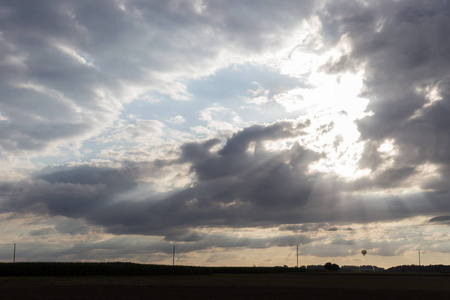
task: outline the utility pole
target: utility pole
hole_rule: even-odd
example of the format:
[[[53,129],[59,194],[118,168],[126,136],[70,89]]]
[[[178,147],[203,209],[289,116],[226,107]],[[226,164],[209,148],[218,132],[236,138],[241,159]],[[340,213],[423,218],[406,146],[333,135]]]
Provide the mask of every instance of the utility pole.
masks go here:
[[[420,249],[418,249],[419,265],[419,268],[421,266],[421,262],[420,253]]]
[[[173,265],[174,267],[175,257],[175,244],[173,247]]]
[[[297,245],[296,257],[297,259],[297,266],[296,264],[298,270],[298,243]]]

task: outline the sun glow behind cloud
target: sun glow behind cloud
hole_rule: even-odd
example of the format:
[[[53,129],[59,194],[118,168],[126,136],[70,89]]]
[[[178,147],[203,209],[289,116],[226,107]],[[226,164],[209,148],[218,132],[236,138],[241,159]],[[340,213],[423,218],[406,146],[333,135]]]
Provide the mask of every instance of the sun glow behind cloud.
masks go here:
[[[321,56],[317,56],[315,68],[311,68],[311,73],[308,79],[308,88],[297,88],[278,96],[275,100],[289,111],[299,111],[304,117],[313,120],[309,135],[301,137],[302,145],[312,150],[322,152],[326,157],[315,165],[311,166],[311,170],[326,172],[333,172],[346,178],[356,178],[367,174],[367,170],[357,170],[357,163],[364,147],[364,142],[359,141],[360,134],[355,121],[369,115],[366,111],[368,100],[360,96],[363,83],[364,74],[360,72],[354,73],[349,72],[340,74],[327,74],[318,70],[325,59]],[[289,71],[295,70],[296,65],[302,65],[303,61],[294,59]],[[307,54],[308,59],[312,58],[312,54]]]
[[[368,174],[369,170],[359,170],[357,165],[364,147],[364,142],[359,141],[360,134],[355,121],[371,114],[366,111],[369,100],[361,96],[364,76],[363,65],[359,70],[354,66],[350,66],[348,70],[337,72],[327,72],[325,65],[336,64],[352,51],[349,39],[344,34],[334,49],[323,50],[323,44],[320,37],[317,33],[322,25],[313,19],[303,23],[303,30],[300,36],[301,43],[283,51],[284,55],[288,54],[288,58],[280,61],[278,67],[281,73],[294,77],[301,78],[306,87],[298,87],[274,96],[275,102],[284,107],[287,112],[299,112],[302,118],[308,118],[313,121],[308,135],[299,138],[300,143],[307,148],[324,154],[324,158],[310,166],[310,171],[331,172],[348,179],[354,179]],[[254,101],[267,101],[267,90],[264,95],[260,92]],[[278,141],[271,144],[274,149],[277,142],[281,149],[292,143]]]

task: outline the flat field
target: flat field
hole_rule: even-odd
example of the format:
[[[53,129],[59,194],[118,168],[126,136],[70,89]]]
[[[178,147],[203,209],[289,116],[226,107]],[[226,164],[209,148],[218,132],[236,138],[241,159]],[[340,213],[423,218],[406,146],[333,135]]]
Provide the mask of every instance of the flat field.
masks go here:
[[[137,277],[0,277],[0,299],[146,299],[322,299],[450,299],[450,276],[418,275],[344,274],[215,274],[198,276],[159,276]]]

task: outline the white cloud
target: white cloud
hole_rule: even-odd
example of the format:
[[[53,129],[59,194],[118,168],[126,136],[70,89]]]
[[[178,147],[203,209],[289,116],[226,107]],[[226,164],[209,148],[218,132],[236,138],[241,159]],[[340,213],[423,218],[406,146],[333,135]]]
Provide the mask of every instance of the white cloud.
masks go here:
[[[175,116],[169,119],[168,122],[176,124],[182,124],[186,122],[185,118],[183,116],[179,115]]]
[[[209,136],[212,134],[225,133],[229,133],[235,131],[240,128],[245,124],[241,119],[239,115],[234,111],[230,109],[220,105],[218,103],[214,103],[214,104],[206,108],[199,112],[199,120],[207,122],[206,123],[205,127],[208,131],[200,130],[206,133],[207,131]],[[197,129],[195,130],[198,132],[200,131]]]

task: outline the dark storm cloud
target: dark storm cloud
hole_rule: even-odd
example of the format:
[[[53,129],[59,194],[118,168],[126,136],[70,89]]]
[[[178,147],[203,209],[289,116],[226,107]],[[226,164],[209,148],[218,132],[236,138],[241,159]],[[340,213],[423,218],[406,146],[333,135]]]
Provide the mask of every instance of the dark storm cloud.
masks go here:
[[[86,165],[82,165],[70,167],[65,166],[53,167],[48,167],[36,174],[34,178],[44,180],[50,183],[58,183],[58,182],[70,184],[84,184],[93,185],[104,184],[110,189],[117,189],[122,190],[134,186],[140,175],[140,169],[141,167],[135,164],[131,164],[123,163],[120,168],[106,167],[98,167]],[[146,163],[147,168],[150,167]]]
[[[123,165],[119,168],[86,166],[64,166],[46,169],[36,174],[35,181],[4,185],[2,191],[5,209],[9,211],[27,211],[79,218],[85,218],[90,222],[104,226],[111,232],[122,233],[161,234],[169,230],[192,226],[238,225],[253,226],[294,222],[298,219],[298,210],[306,204],[309,199],[315,183],[315,174],[305,174],[307,166],[318,158],[317,154],[303,148],[298,144],[282,151],[266,151],[260,146],[263,142],[298,136],[306,124],[294,122],[281,122],[270,125],[249,127],[237,133],[228,139],[222,148],[211,150],[218,140],[185,144],[178,163],[189,163],[197,179],[195,186],[165,195],[159,195],[157,199],[150,198],[140,201],[128,197],[126,201],[113,200],[119,195],[126,195],[127,191],[137,187],[141,176],[151,174],[150,167],[137,164]],[[198,237],[182,234],[181,238],[194,239]],[[173,239],[180,238],[180,232],[176,235],[166,238]],[[255,148],[248,151],[251,143],[255,143]]]
[[[142,215],[137,213],[137,209],[129,204],[120,204],[112,209],[103,211],[101,216],[96,216],[96,221],[106,226],[112,231],[125,233],[167,230],[172,227],[177,228],[185,226],[220,226],[255,226],[266,223],[272,224],[296,218],[296,214],[288,210],[302,207],[309,198],[314,182],[314,175],[305,175],[305,167],[317,158],[317,154],[304,149],[298,145],[280,152],[268,152],[256,146],[253,152],[248,152],[250,143],[254,143],[296,136],[304,125],[291,122],[281,122],[267,126],[255,126],[247,128],[232,136],[220,150],[212,150],[211,147],[217,144],[217,140],[186,144],[182,147],[181,162],[190,163],[197,178],[196,185],[173,194],[161,201],[150,204],[141,204]],[[117,210],[128,216],[116,218]]]
[[[24,181],[12,184],[9,183],[1,185],[2,212],[38,213],[43,214],[49,213],[53,215],[63,215],[75,218],[83,218],[87,211],[99,206],[103,202],[101,197],[105,192],[105,186],[101,184],[97,185],[92,185],[65,183],[51,183],[40,180],[30,182]]]
[[[255,227],[288,224],[327,222],[362,222],[403,218],[421,214],[431,214],[448,210],[448,194],[413,194],[400,197],[379,194],[353,195],[348,191],[349,184],[328,178],[324,174],[307,172],[308,166],[320,159],[320,155],[295,144],[285,150],[269,151],[261,147],[262,143],[292,137],[297,137],[308,123],[282,121],[269,125],[248,127],[234,134],[221,147],[217,147],[221,141],[215,139],[181,146],[180,159],[165,162],[161,161],[150,164],[130,163],[115,167],[108,167],[81,165],[48,168],[36,174],[34,180],[15,183],[5,183],[0,186],[3,211],[55,215],[84,219],[91,224],[102,226],[107,232],[118,234],[136,234],[165,236],[166,241],[180,241],[201,243],[205,238],[204,234],[188,229],[198,227]],[[178,164],[189,164],[197,180],[194,185],[168,193],[136,199],[132,191],[146,186],[142,179],[156,174],[166,166],[174,166]],[[285,231],[302,232],[319,229],[301,225],[284,225],[280,230]],[[384,173],[385,178],[407,176],[414,169],[403,169]],[[384,179],[377,183],[365,183],[370,186],[387,184]],[[289,241],[277,241],[274,245],[289,244]],[[336,227],[325,226],[332,231]],[[65,231],[60,227],[56,231]]]
[[[107,167],[87,165],[48,167],[35,174],[32,180],[15,183],[5,183],[0,186],[0,196],[5,200],[3,207],[4,212],[10,211],[40,213],[48,213],[52,215],[60,215],[75,218],[94,218],[93,216],[98,215],[109,206],[117,207],[115,203],[115,198],[127,193],[139,186],[142,177],[156,176],[160,175],[159,171],[164,165],[157,161],[151,164],[147,163],[136,164],[132,162],[124,163],[117,167]],[[135,210],[140,208],[130,204]]]
[[[255,160],[260,159],[264,159],[264,151],[259,152],[261,147],[260,143],[269,140],[276,140],[295,137],[303,135],[302,129],[309,125],[309,120],[303,124],[288,122],[278,122],[270,126],[256,125],[246,128],[232,136],[218,153],[211,153],[210,148],[220,142],[219,140],[211,140],[204,143],[193,143],[185,144],[182,148],[182,161],[192,163],[192,167],[195,171],[200,180],[208,180],[235,174],[241,172],[250,172],[255,166]],[[250,155],[247,151],[249,149],[250,143],[254,143],[254,154]]]
[[[450,225],[450,216],[439,216],[431,218],[428,222],[431,223],[439,224]]]
[[[417,173],[414,167],[405,167],[401,168],[389,168],[381,171],[381,172],[374,174],[373,178],[363,177],[365,178],[355,180],[352,184],[352,188],[355,190],[376,189],[386,189],[398,187],[405,185],[405,181],[411,176]]]

